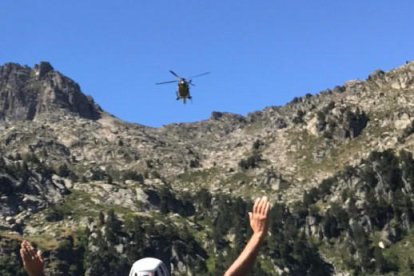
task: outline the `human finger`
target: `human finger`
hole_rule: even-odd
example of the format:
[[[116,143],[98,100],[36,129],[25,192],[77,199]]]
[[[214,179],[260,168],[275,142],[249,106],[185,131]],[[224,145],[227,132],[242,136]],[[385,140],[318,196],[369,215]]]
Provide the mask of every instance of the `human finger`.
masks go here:
[[[21,246],[27,250],[31,249],[30,248],[30,245],[28,241],[25,240],[22,244],[23,245]]]
[[[254,201],[253,212],[254,214],[258,212],[258,207],[260,200],[260,198],[256,198],[255,203]]]
[[[28,255],[32,258],[30,259],[35,259],[36,257],[36,252],[32,245],[28,242],[26,246],[26,251],[27,249]]]
[[[43,260],[44,260],[42,255],[42,251],[38,250],[37,253],[37,255],[40,261],[43,262]]]
[[[31,256],[30,251],[28,251],[26,247],[22,247],[24,248],[21,248],[20,253],[21,251],[21,256],[23,260],[24,263],[27,263],[28,260],[29,262],[32,258],[32,254]]]
[[[26,240],[23,240],[20,246],[22,248],[20,249],[26,250],[26,245],[27,247],[26,242]]]
[[[20,249],[20,254],[21,258],[23,261],[24,263],[25,259],[25,253],[24,249]]]
[[[259,202],[258,200],[257,213],[260,214],[261,214],[261,211],[263,203],[263,197],[260,197]]]
[[[28,248],[27,250],[32,258],[33,260],[36,256],[36,250],[29,244]]]
[[[20,250],[21,252],[24,248],[24,241],[22,241],[20,245]]]
[[[261,199],[260,203],[259,214],[263,215],[264,213],[265,208],[267,201],[267,197],[265,196],[264,195]]]
[[[33,251],[34,249],[35,251],[35,249],[31,243],[29,242],[27,242],[28,248]]]
[[[26,256],[30,255],[29,250],[26,244],[23,244],[21,248],[21,249],[23,252],[25,256]]]

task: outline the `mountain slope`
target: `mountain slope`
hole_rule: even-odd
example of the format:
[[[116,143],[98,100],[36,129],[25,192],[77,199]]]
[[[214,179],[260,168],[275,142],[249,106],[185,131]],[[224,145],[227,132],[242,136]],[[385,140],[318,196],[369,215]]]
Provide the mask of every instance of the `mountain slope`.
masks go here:
[[[400,263],[392,259],[399,254],[399,243],[411,237],[410,226],[413,221],[412,190],[414,180],[411,176],[414,126],[413,120],[414,62],[388,72],[376,70],[364,81],[351,81],[315,95],[305,95],[282,107],[272,107],[243,116],[215,111],[206,121],[153,128],[124,122],[104,112],[89,98],[84,95],[76,83],[53,69],[47,62],[31,68],[9,63],[0,67],[0,218],[4,248],[12,248],[10,241],[25,236],[36,237],[55,263],[54,269],[73,266],[74,275],[82,274],[93,275],[93,269],[102,265],[105,248],[117,247],[119,263],[106,269],[116,274],[128,269],[124,262],[146,255],[158,256],[171,265],[175,275],[219,273],[234,256],[248,234],[245,214],[251,200],[256,196],[267,194],[274,204],[271,229],[272,236],[257,271],[263,274],[287,271],[292,274],[303,275],[314,269],[325,275],[342,271],[365,274],[408,269],[408,260]],[[338,256],[332,253],[341,249],[354,257]],[[379,267],[379,258],[387,258],[388,267]],[[378,241],[384,242],[389,249],[378,249]],[[84,268],[81,259],[86,260],[92,270]],[[128,248],[135,243],[137,252],[130,252]],[[74,254],[78,256],[78,261],[69,258]],[[139,232],[143,239],[136,238]]]

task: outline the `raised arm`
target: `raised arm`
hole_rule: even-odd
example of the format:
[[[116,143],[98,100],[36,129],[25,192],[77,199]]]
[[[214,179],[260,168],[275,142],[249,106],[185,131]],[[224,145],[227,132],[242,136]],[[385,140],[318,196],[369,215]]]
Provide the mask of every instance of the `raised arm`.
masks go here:
[[[268,212],[270,208],[270,204],[267,197],[257,198],[253,207],[253,212],[249,212],[250,225],[253,231],[252,237],[250,239],[243,251],[226,272],[224,275],[227,276],[241,276],[246,275],[251,269],[258,254],[259,249],[262,242],[266,236],[267,232],[268,220]]]

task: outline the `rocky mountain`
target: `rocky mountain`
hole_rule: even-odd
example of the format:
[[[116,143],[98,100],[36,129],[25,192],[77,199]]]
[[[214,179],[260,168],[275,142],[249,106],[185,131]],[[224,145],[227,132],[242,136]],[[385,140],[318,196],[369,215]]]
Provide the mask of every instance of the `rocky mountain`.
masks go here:
[[[378,70],[369,75],[366,80],[355,80],[314,95],[308,94],[294,99],[285,106],[267,108],[244,116],[214,111],[206,121],[153,128],[125,122],[107,113],[81,92],[79,85],[55,70],[49,63],[43,62],[33,68],[10,63],[0,66],[0,253],[0,271],[19,276],[16,246],[23,237],[35,242],[46,251],[49,273],[60,275],[58,271],[67,271],[68,275],[119,275],[128,273],[128,267],[135,259],[145,256],[156,256],[168,263],[174,275],[219,275],[238,253],[249,235],[246,213],[254,197],[267,194],[274,205],[271,216],[270,236],[254,271],[263,275],[368,275],[408,273],[414,269],[413,260],[406,253],[414,237],[411,226],[414,221],[413,189],[414,113],[414,63],[409,63],[388,72]]]
[[[12,63],[6,64],[0,68],[0,111],[0,120],[7,120],[11,121],[18,120],[35,120],[40,114],[52,112],[56,110],[66,110],[88,119],[95,120],[99,118],[102,111],[98,106],[94,104],[92,98],[85,96],[80,90],[79,86],[73,81],[58,72],[47,62],[42,62],[33,68],[25,67]]]

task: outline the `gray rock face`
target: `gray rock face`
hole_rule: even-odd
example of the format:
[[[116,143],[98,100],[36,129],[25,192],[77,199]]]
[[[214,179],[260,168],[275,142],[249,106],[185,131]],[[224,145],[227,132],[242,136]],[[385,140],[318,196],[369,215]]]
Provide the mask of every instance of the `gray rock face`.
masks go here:
[[[60,184],[58,179],[53,179],[50,175],[44,174],[44,175],[34,172],[21,162],[19,161],[15,162],[5,159],[0,156],[0,217],[13,216],[24,211],[34,212],[45,207],[49,204],[54,204],[60,202],[68,191],[64,185]]]
[[[46,62],[42,62],[39,64],[35,65],[34,69],[35,73],[38,78],[38,79],[42,78],[49,72],[54,70],[54,68],[49,64],[51,63]]]
[[[85,118],[95,120],[100,118],[101,109],[93,102],[93,100],[82,93],[78,84],[54,70],[52,66],[46,62],[42,62],[32,69],[28,67],[24,67],[14,63],[10,63],[0,66],[0,120],[12,121],[17,120],[33,120],[40,114],[58,111],[62,111],[74,113]]]

